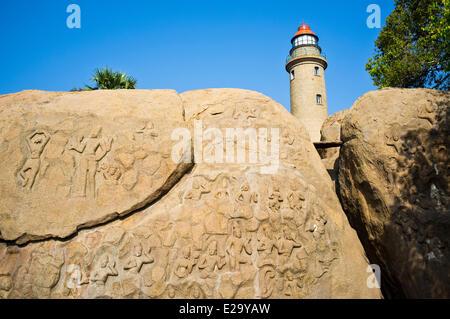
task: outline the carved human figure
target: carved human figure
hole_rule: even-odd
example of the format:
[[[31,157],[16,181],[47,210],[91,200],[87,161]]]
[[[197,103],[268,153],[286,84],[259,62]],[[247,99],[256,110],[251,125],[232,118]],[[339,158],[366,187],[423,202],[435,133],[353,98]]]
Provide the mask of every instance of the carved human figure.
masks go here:
[[[149,121],[136,130],[134,134],[134,139],[138,141],[140,141],[148,139],[155,139],[159,135],[152,121]]]
[[[307,247],[303,246],[305,247],[303,247],[296,251],[295,256],[290,267],[294,273],[298,274],[299,273],[306,273],[307,269],[308,269],[308,265],[310,258],[310,256],[307,251]]]
[[[206,201],[208,208],[208,214],[204,214],[204,221],[203,223],[207,234],[223,234],[223,235],[228,233],[228,223],[229,219],[233,214],[235,210],[235,206],[230,196],[230,192],[228,190],[228,182],[226,177],[224,177],[218,181],[217,186],[214,193],[214,200],[210,200]]]
[[[210,185],[209,187],[208,182],[204,177],[200,176],[194,176],[192,184],[192,188],[186,193],[185,198],[187,199],[196,200],[200,200],[203,194],[206,194],[211,192]]]
[[[227,177],[223,177],[219,183],[218,182],[218,187],[215,193],[214,197],[218,200],[224,200],[228,201],[230,196],[228,189],[228,181]]]
[[[84,245],[78,242],[74,242],[66,246],[65,254],[66,258],[66,265],[65,271],[64,286],[61,292],[64,296],[68,296],[79,297],[81,290],[81,286],[89,284],[89,278],[87,268],[87,262],[88,248]]]
[[[50,297],[52,289],[56,286],[61,276],[61,268],[64,263],[65,259],[64,255],[62,251],[58,251],[53,254],[49,254],[47,250],[43,247],[39,247],[31,253],[30,259],[25,264],[30,265],[26,271],[26,277],[20,280],[29,281],[31,290],[31,294],[35,297],[40,296],[38,297],[46,298]]]
[[[237,196],[236,199],[237,204],[238,202],[238,206],[236,209],[235,217],[240,217],[244,218],[249,219],[253,217],[253,210],[251,206],[251,204],[259,202],[258,201],[258,195],[257,193],[253,193],[250,191],[250,187],[248,182],[244,182],[241,186],[240,191]]]
[[[232,232],[231,236],[227,239],[226,244],[226,251],[229,256],[230,265],[231,271],[240,270],[240,264],[250,263],[250,259],[245,254],[252,255],[251,238],[246,239],[242,236],[242,232],[239,223],[235,222],[232,226]]]
[[[285,276],[283,286],[283,291],[285,296],[292,297],[297,297],[298,293],[298,288],[300,288],[300,286],[294,275],[289,269],[285,274]]]
[[[386,145],[394,147],[397,153],[400,153],[403,144],[400,135],[402,130],[401,129],[400,125],[398,123],[394,123],[386,133],[385,137],[386,139]]]
[[[142,244],[138,242],[134,245],[132,254],[131,255],[125,262],[125,264],[123,268],[125,270],[135,270],[138,274],[144,264],[149,264],[154,262],[154,258],[150,256],[151,250],[151,248],[149,248],[148,252],[144,251]]]
[[[240,191],[237,196],[236,201],[239,203],[244,203],[249,204],[258,202],[258,194],[256,193],[252,193],[250,190],[250,186],[248,182],[244,182],[241,186]]]
[[[273,265],[274,263],[273,251],[275,247],[275,241],[271,227],[269,223],[264,223],[259,227],[257,235],[257,250],[259,255],[258,262],[258,267],[261,267],[265,265]]]
[[[271,228],[270,224],[266,223],[264,223],[259,227],[257,235],[258,244],[257,247],[258,252],[264,252],[264,254],[271,254],[273,250],[275,243],[272,229]]]
[[[95,198],[95,176],[97,172],[98,162],[103,159],[106,154],[111,150],[112,138],[101,138],[101,127],[94,128],[87,138],[83,136],[69,142],[68,147],[69,150],[73,150],[81,154],[78,179],[75,189],[75,196],[91,198]]]
[[[288,198],[289,206],[292,209],[298,212],[302,209],[305,198],[300,192],[295,189],[297,188],[293,188],[293,189],[289,194],[287,198]]]
[[[195,284],[191,284],[188,288],[188,295],[190,299],[198,299],[202,298],[203,294],[203,292],[199,285],[194,283]]]
[[[167,293],[168,297],[172,299],[175,298],[176,294],[176,292],[175,288],[171,285],[169,284],[167,287]]]
[[[430,102],[428,102],[424,105],[419,105],[417,109],[417,116],[419,119],[423,119],[426,120],[432,125],[434,124],[434,119],[435,121],[434,114],[433,114],[436,110],[436,105]]]
[[[283,201],[282,195],[280,191],[278,186],[274,186],[272,191],[268,198],[269,200],[269,207],[273,212],[277,212],[280,210],[281,204]]]
[[[325,234],[325,225],[327,224],[327,220],[326,215],[319,209],[321,209],[318,203],[317,202],[312,205],[310,218],[308,220],[305,225],[305,231],[311,232],[313,236],[314,239],[317,240],[322,236]]]
[[[9,275],[1,275],[0,273],[0,298],[6,298],[10,291],[12,287],[12,281]]]
[[[233,113],[233,119],[237,120],[240,119],[247,121],[248,124],[251,125],[252,121],[256,119],[257,117],[257,108],[246,105],[248,104],[245,104],[241,105],[236,105],[236,106]]]
[[[305,212],[303,208],[304,207],[304,203],[306,199],[302,191],[301,193],[298,189],[298,185],[294,183],[292,183],[291,188],[291,192],[287,195],[288,206],[293,213],[294,211],[293,218],[297,227],[300,227],[304,225],[306,217]]]
[[[211,276],[214,272],[217,267],[218,270],[222,269],[226,262],[224,257],[218,255],[217,246],[218,246],[217,241],[213,240],[215,241],[210,242],[208,246],[206,254],[200,257],[198,267],[201,272],[201,277],[203,278]]]
[[[271,297],[276,285],[276,272],[274,268],[275,267],[268,265],[270,266],[265,266],[259,270],[260,286],[261,294],[261,298],[267,298]]]
[[[102,256],[99,264],[99,268],[95,270],[91,276],[91,282],[94,282],[101,285],[104,285],[109,277],[112,276],[117,276],[119,272],[115,269],[116,264],[114,260],[110,260],[110,257],[107,255],[103,255],[105,256]]]
[[[19,172],[19,180],[24,188],[30,191],[35,182],[36,177],[39,172],[41,164],[40,157],[44,149],[50,138],[49,134],[43,130],[38,130],[27,136],[26,140],[29,148],[30,155],[27,159],[22,167]]]
[[[191,247],[189,246],[185,246],[182,250],[182,256],[180,257],[175,261],[174,270],[175,275],[180,278],[184,278],[188,276],[192,271],[193,268],[196,264],[196,259],[191,256]]]
[[[322,241],[317,243],[316,248],[316,265],[314,273],[316,278],[320,278],[323,274],[329,271],[332,263],[338,257],[337,250],[337,243],[333,242],[330,244],[324,241]]]
[[[50,288],[54,287],[57,283],[59,279],[60,275],[60,271],[61,267],[64,262],[64,257],[62,253],[58,253],[56,257],[49,254],[40,250],[36,250],[38,251],[32,253],[29,273],[35,276],[35,284],[41,287]]]
[[[387,187],[389,191],[393,191],[397,185],[397,172],[399,167],[398,160],[394,157],[389,157],[384,163],[384,167],[387,174],[388,179],[388,183],[389,182]]]
[[[294,136],[290,134],[289,130],[284,130],[282,135],[282,139],[283,143],[292,146],[294,144],[295,138]]]
[[[302,243],[298,242],[294,237],[291,230],[285,225],[283,228],[282,234],[280,235],[275,243],[275,247],[277,248],[279,256],[278,263],[280,271],[284,272],[285,268],[290,266],[289,260],[292,254],[293,249],[302,247]]]
[[[103,176],[105,180],[108,184],[117,184],[122,175],[122,173],[119,165],[113,164],[102,164],[101,168],[103,172]]]

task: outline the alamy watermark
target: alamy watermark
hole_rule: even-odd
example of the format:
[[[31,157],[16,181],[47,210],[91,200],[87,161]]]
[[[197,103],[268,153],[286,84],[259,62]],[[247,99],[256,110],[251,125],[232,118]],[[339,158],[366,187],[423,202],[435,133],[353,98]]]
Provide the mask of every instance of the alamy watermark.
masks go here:
[[[375,264],[372,264],[367,267],[367,272],[370,273],[366,281],[367,287],[373,289],[380,289],[381,287],[381,270],[379,265]]]
[[[80,266],[74,264],[70,264],[67,268],[67,272],[69,275],[67,279],[66,284],[69,289],[80,289],[81,287],[81,273]]]
[[[371,14],[369,16],[367,19],[366,23],[368,28],[370,29],[377,28],[381,28],[381,9],[379,5],[375,4],[371,4],[367,7],[366,12]]]
[[[279,163],[279,128],[245,128],[225,128],[225,136],[220,128],[211,128],[203,129],[203,125],[201,120],[194,120],[194,135],[192,139],[190,130],[186,128],[178,128],[173,131],[171,137],[172,141],[178,141],[172,148],[172,160],[176,163],[190,163],[192,160],[192,149],[191,145],[193,145],[193,155],[194,163],[219,164],[245,164],[258,166],[261,174],[274,174],[278,171]]]
[[[67,6],[66,11],[66,12],[71,14],[67,17],[66,22],[67,27],[71,29],[75,28],[80,29],[81,27],[81,9],[79,5],[75,4],[71,4]]]

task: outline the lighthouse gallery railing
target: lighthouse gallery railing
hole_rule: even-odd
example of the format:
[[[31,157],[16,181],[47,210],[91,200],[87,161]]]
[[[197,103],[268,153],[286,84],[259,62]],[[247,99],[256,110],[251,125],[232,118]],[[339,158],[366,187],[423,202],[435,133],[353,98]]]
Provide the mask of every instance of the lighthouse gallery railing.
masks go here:
[[[286,63],[292,59],[297,57],[306,56],[319,56],[325,59],[326,59],[326,55],[323,51],[319,54],[309,51],[306,49],[296,49],[294,53],[292,54],[293,55],[289,54],[286,59]]]

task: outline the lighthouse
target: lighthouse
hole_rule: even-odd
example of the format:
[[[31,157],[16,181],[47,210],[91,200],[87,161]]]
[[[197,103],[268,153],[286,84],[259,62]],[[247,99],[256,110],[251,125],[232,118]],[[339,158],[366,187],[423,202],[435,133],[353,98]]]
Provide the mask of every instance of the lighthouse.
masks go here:
[[[324,53],[318,44],[319,38],[308,26],[303,24],[298,29],[298,31],[291,40],[292,47],[286,62],[286,70],[289,74],[290,78],[290,90],[291,112],[304,126],[310,135],[312,142],[319,142],[321,137],[320,132],[322,124],[328,116],[328,112],[325,79],[325,71],[328,64]]]

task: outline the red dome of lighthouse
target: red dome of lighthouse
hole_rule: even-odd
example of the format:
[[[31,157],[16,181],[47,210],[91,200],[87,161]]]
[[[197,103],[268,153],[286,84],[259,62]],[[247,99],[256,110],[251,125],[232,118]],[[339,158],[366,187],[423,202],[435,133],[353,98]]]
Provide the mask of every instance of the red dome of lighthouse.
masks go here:
[[[299,27],[297,32],[294,36],[291,41],[292,41],[297,37],[303,35],[312,35],[318,38],[316,34],[312,31],[308,25],[307,25],[304,24]]]

